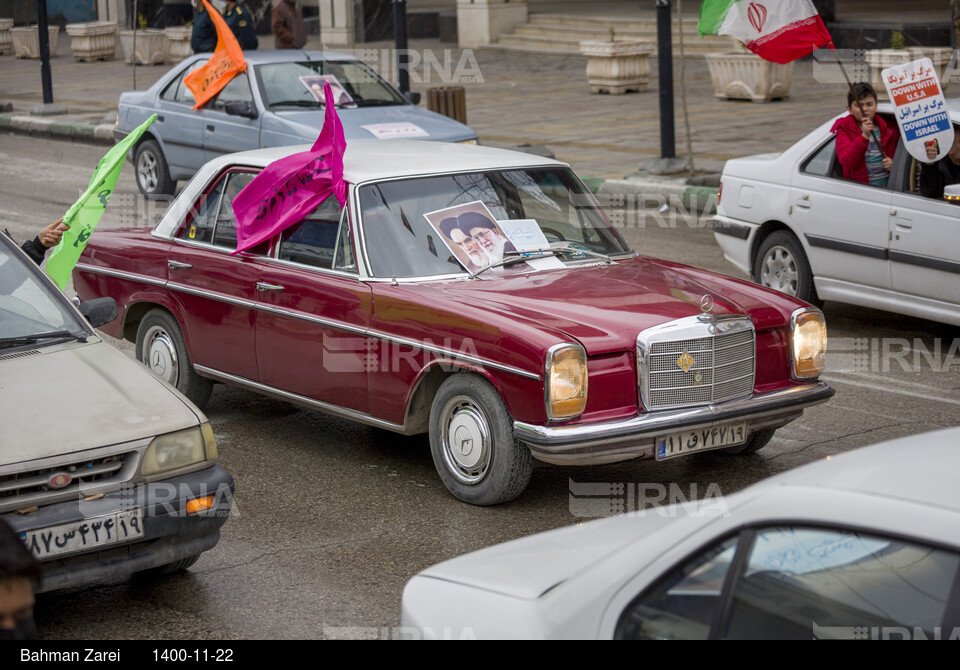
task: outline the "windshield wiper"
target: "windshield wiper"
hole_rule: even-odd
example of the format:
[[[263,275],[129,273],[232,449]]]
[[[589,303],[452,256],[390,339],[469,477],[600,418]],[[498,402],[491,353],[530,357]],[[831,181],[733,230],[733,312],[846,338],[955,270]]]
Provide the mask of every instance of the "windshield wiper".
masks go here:
[[[321,107],[323,103],[315,100],[305,100],[301,99],[299,100],[286,100],[274,102],[271,102],[269,106],[271,108],[282,106],[307,107],[314,108]]]
[[[613,259],[608,255],[580,248],[569,244],[559,243],[553,243],[547,248],[535,249],[524,251],[507,251],[503,259],[480,268],[470,274],[470,279],[475,279],[482,273],[490,269],[514,264],[529,260],[542,258],[561,253],[581,254],[602,259],[607,264],[613,263]]]
[[[391,106],[399,106],[407,103],[393,100],[375,99],[364,99],[356,100],[355,98],[354,103],[359,107]]]
[[[85,333],[78,333],[65,330],[61,330],[24,336],[0,338],[0,348],[4,348],[30,344],[34,344],[43,339],[63,339],[67,338],[74,339],[78,341],[86,341],[88,335]]]

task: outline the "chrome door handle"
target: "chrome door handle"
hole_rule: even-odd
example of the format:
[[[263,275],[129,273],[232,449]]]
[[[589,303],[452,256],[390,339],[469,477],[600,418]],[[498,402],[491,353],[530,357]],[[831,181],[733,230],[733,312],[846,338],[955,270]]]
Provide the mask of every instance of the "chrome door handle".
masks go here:
[[[256,287],[259,292],[264,293],[270,291],[283,291],[284,287],[279,285],[275,285],[263,282],[257,282]]]
[[[168,260],[167,264],[169,269],[173,270],[180,269],[191,269],[193,265],[186,263],[170,260]]]

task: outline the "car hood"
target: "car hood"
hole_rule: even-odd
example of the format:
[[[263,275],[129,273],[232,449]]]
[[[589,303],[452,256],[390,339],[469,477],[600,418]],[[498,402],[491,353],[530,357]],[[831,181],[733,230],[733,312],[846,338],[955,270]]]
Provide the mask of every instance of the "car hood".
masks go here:
[[[373,133],[362,126],[396,123],[412,123],[428,133],[429,136],[400,138],[395,139],[415,139],[431,141],[452,142],[476,139],[476,134],[470,128],[450,118],[425,110],[413,105],[399,105],[395,106],[354,108],[338,108],[338,114],[344,129],[344,133],[346,141],[365,139],[378,139]],[[268,111],[285,126],[285,132],[311,143],[315,140],[323,124],[325,111],[322,109],[307,111],[297,110]]]
[[[464,555],[435,565],[421,572],[419,576],[443,580],[522,599],[533,599],[591,567],[620,549],[654,533],[674,520],[666,516],[652,514],[641,516],[625,516],[608,518],[537,534]]]
[[[0,356],[0,398],[4,419],[0,445],[0,466],[121,443],[198,425],[203,415],[171,387],[162,381],[146,368],[97,338],[91,338],[88,343],[68,343]]]
[[[702,314],[701,299],[708,293],[714,300],[713,315],[744,315],[750,317],[758,331],[789,325],[789,316],[802,302],[744,281],[652,258],[639,257],[610,265],[526,274],[494,279],[453,283],[444,286],[445,297],[461,303],[464,307],[485,305],[490,309],[547,326],[581,342],[591,356],[634,349],[638,332],[669,321]]]

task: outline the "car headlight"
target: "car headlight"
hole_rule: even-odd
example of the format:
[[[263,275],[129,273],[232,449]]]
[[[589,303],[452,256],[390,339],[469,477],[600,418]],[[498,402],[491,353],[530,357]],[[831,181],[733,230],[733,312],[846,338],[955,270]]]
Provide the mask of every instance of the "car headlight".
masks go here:
[[[461,144],[470,145],[478,145],[478,140],[476,139],[472,139],[468,140],[458,141],[457,143]]]
[[[551,347],[547,355],[545,373],[547,414],[550,419],[564,419],[578,416],[583,412],[586,404],[588,385],[587,359],[585,351],[579,344],[562,344]]]
[[[819,310],[810,308],[802,308],[795,311],[791,316],[790,353],[793,376],[799,379],[813,378],[819,376],[824,371],[827,346],[827,334],[824,316]]]
[[[212,429],[208,422],[199,426],[155,437],[145,451],[141,465],[141,474],[145,476],[176,469],[216,458],[217,448]]]

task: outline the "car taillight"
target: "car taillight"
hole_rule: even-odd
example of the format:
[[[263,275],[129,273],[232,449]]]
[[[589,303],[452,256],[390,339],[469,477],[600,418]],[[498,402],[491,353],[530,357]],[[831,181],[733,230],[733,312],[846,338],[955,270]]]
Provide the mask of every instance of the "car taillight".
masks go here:
[[[718,191],[718,204],[722,201],[723,183],[721,180]]]

